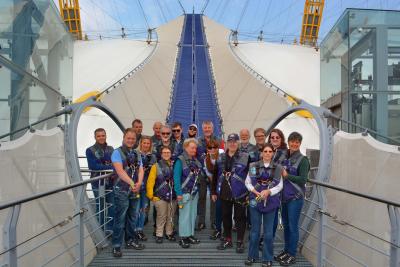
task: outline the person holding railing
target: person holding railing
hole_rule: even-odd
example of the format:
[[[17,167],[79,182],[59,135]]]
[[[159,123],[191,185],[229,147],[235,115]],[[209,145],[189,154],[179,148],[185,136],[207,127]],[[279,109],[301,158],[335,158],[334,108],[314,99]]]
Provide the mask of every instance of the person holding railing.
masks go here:
[[[283,186],[282,175],[282,167],[279,165],[274,165],[272,161],[274,155],[275,149],[272,145],[267,143],[262,147],[262,160],[250,164],[249,172],[246,178],[246,188],[250,191],[249,204],[250,214],[252,223],[250,235],[248,258],[245,262],[245,265],[251,265],[259,260],[260,227],[263,226],[263,238],[264,240],[262,250],[262,266],[267,267],[272,266],[273,254],[273,228],[276,210],[280,207],[280,192]]]
[[[239,151],[239,137],[236,133],[228,134],[227,143],[227,148],[226,152],[220,155],[218,162],[218,180],[217,191],[221,202],[222,218],[224,233],[224,240],[217,247],[218,250],[224,250],[232,247],[232,212],[234,209],[234,219],[237,230],[237,238],[236,253],[244,253],[244,238],[246,226],[246,211],[248,191],[245,185],[245,181],[248,171],[249,163],[250,159],[248,154]]]
[[[146,186],[147,196],[153,203],[157,211],[156,226],[156,243],[163,243],[164,229],[167,240],[172,241],[176,241],[173,231],[173,221],[176,209],[176,194],[173,187],[174,185],[172,163],[171,159],[172,153],[171,149],[168,147],[161,147],[161,155],[162,159],[152,166],[149,175]]]
[[[305,188],[310,168],[309,159],[300,152],[300,148],[302,140],[302,135],[297,132],[292,132],[288,138],[288,145],[289,149],[286,151],[282,165],[284,168],[282,172],[284,183],[282,194],[282,219],[284,230],[284,241],[285,243],[284,250],[274,258],[283,266],[289,266],[296,263],[296,255],[299,236],[299,221],[304,200],[305,194]]]
[[[182,248],[189,248],[191,244],[197,244],[201,242],[194,236],[194,232],[197,213],[198,195],[198,189],[199,177],[203,171],[201,163],[196,159],[197,140],[193,138],[188,138],[183,142],[184,151],[182,155],[180,155],[174,164],[174,189],[177,196],[178,204],[180,209],[179,214],[179,233],[180,239],[179,243]]]
[[[146,195],[146,184],[150,171],[150,169],[157,161],[155,154],[152,153],[152,144],[151,137],[143,135],[141,139],[139,144],[138,151],[140,154],[143,165],[144,171],[144,176],[142,186],[140,191],[139,210],[137,222],[135,231],[137,235],[139,240],[146,241],[147,239],[143,231],[143,229],[146,219],[146,212],[149,206],[149,200]]]
[[[124,131],[123,138],[123,145],[114,151],[111,157],[114,169],[118,177],[117,178],[114,184],[115,221],[114,223],[112,241],[113,250],[112,252],[114,257],[121,257],[122,255],[121,246],[124,239],[124,233],[125,231],[126,248],[132,248],[137,250],[141,250],[145,248],[144,244],[140,244],[134,230],[135,230],[139,204],[140,192],[143,180],[144,171],[141,157],[137,151],[133,149],[136,141],[136,133],[132,128],[128,128]]]
[[[90,178],[94,178],[105,173],[101,171],[111,171],[113,168],[111,162],[111,156],[114,150],[112,146],[108,146],[106,140],[107,137],[105,129],[99,128],[94,131],[95,144],[86,149],[86,156],[89,170],[92,170]],[[96,212],[100,225],[105,228],[106,231],[112,231],[114,216],[114,209],[113,182],[111,178],[110,178],[105,181],[93,182],[91,184],[93,193],[95,198],[96,208]],[[104,186],[105,192],[104,191],[105,196],[104,197],[106,205],[104,205],[104,202],[99,191],[102,186]],[[107,213],[107,218],[103,215]]]

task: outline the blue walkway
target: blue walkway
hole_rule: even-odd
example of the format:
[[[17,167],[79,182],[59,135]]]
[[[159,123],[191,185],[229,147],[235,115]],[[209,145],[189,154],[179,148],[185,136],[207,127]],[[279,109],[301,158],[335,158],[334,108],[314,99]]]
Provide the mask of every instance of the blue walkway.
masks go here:
[[[214,123],[214,131],[216,135],[221,136],[222,132],[221,118],[219,117],[210,61],[204,29],[202,16],[198,14],[186,14],[181,37],[180,49],[178,57],[173,96],[168,122],[171,123],[178,121],[182,123],[186,133],[188,124],[195,123],[201,126],[202,121],[209,120]],[[202,134],[200,126],[199,134]]]

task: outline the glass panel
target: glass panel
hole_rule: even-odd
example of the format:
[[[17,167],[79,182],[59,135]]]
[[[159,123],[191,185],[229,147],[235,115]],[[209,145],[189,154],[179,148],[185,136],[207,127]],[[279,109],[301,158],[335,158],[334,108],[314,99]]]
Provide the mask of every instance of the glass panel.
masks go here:
[[[0,54],[21,68],[57,90],[68,99],[72,99],[72,65],[73,45],[71,37],[66,28],[53,1],[43,0],[22,1],[4,0],[0,4]],[[60,109],[62,97],[47,88],[43,88],[36,84],[27,75],[26,77],[8,70],[9,66],[0,67],[0,99],[1,121],[10,121],[0,127],[1,134],[23,127],[36,120],[53,114]],[[23,133],[11,137],[15,139]],[[9,98],[9,103],[4,100]]]
[[[388,136],[400,142],[400,93],[398,94],[388,95]]]
[[[400,29],[388,29],[388,90],[395,91],[400,91]]]

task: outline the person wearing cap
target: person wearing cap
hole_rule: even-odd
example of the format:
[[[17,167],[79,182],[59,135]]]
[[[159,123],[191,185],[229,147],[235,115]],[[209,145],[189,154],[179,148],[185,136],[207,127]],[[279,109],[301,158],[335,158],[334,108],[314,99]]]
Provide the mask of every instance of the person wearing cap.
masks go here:
[[[196,124],[191,124],[190,126],[189,124],[187,136],[189,138],[196,138],[197,136],[198,128]]]
[[[234,209],[234,219],[237,230],[237,240],[236,253],[244,253],[244,238],[246,226],[246,210],[248,191],[245,185],[245,181],[249,168],[250,159],[248,153],[242,152],[239,151],[239,137],[236,133],[228,134],[227,143],[227,149],[225,153],[221,154],[217,164],[218,168],[218,177],[217,192],[221,201],[222,219],[225,239],[217,247],[218,250],[223,250],[232,247],[232,212]]]
[[[302,135],[297,132],[292,132],[288,138],[288,149],[285,154],[285,158],[281,164],[284,168],[282,172],[283,180],[282,203],[282,221],[284,229],[284,249],[278,255],[274,257],[282,266],[289,266],[296,263],[296,255],[299,236],[299,221],[304,201],[305,192],[305,188],[310,168],[310,164],[308,158],[300,152],[300,148],[302,140]]]
[[[221,146],[221,142],[219,138],[214,135],[214,126],[212,121],[203,121],[202,126],[203,136],[199,137],[198,140],[197,154],[197,158],[204,169],[204,164],[207,152],[207,143],[211,140],[217,140],[219,144],[219,148]],[[208,177],[204,174],[199,178],[200,182],[199,188],[198,213],[198,219],[197,230],[201,230],[206,228],[205,220],[206,210],[206,205],[208,182]],[[210,223],[212,228],[215,228],[215,222],[213,221]],[[209,219],[213,218],[211,215]]]

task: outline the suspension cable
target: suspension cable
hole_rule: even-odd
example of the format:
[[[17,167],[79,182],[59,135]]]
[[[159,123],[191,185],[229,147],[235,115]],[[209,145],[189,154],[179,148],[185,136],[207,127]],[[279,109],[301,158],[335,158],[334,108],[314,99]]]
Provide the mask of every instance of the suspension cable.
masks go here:
[[[243,10],[242,8],[242,12],[239,18],[238,25],[237,23],[236,31],[238,31],[238,29],[243,18],[248,6],[249,2],[249,0],[247,0],[245,4]]]
[[[138,3],[143,15],[143,17],[145,21],[147,28],[150,29],[149,23],[147,19],[147,17],[144,10],[142,5],[140,1],[141,0],[137,0],[137,4]]]
[[[168,21],[163,10],[159,1],[160,0],[154,0],[156,3],[158,7],[165,22],[166,24]]]
[[[204,14],[204,12],[207,7],[209,3],[209,0],[206,0],[204,5],[202,9],[201,10],[201,14]]]
[[[183,12],[183,14],[186,14],[185,8],[183,6],[180,0],[177,0]]]

